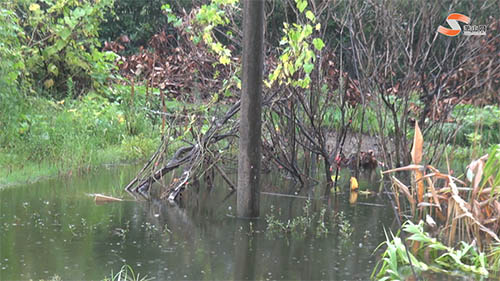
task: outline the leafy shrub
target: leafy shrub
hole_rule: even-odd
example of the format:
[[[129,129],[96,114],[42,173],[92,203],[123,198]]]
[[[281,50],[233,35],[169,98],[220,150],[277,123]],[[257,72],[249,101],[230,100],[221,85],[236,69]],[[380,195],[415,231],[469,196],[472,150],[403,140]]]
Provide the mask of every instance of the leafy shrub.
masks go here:
[[[8,94],[16,90],[18,83],[17,79],[25,71],[24,63],[22,56],[20,38],[24,38],[24,33],[19,25],[19,21],[15,13],[0,6],[0,90],[0,97],[6,98]]]
[[[25,70],[24,60],[22,55],[20,38],[23,39],[24,33],[20,26],[17,15],[11,11],[5,8],[0,3],[0,128],[2,128],[2,132],[0,135],[0,147],[8,147],[8,141],[15,136],[15,127],[19,120],[19,114],[22,110],[22,105],[20,102],[24,97],[18,93],[21,86],[18,78],[24,74]]]
[[[71,0],[66,1],[60,0],[23,0],[7,5],[10,11],[15,11],[19,16],[19,26],[22,26],[25,36],[20,37],[22,48],[22,54],[26,68],[30,70],[29,75],[33,88],[57,99],[61,99],[66,94],[77,96],[87,92],[90,88],[100,92],[111,75],[114,66],[115,55],[110,52],[99,52],[98,30],[103,18],[104,13],[112,7],[114,0],[89,1]]]

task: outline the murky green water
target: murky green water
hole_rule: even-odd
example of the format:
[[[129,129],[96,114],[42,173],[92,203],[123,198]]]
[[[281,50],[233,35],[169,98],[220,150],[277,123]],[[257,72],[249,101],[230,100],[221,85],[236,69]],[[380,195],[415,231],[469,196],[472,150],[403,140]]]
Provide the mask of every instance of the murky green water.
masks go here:
[[[383,228],[392,228],[393,214],[389,206],[370,206],[362,203],[388,204],[385,199],[359,197],[360,204],[350,205],[346,196],[340,196],[329,201],[315,200],[312,204],[314,209],[326,208],[329,215],[342,211],[352,227],[352,235],[346,239],[335,227],[327,237],[305,237],[265,235],[265,219],[251,223],[233,218],[236,196],[231,196],[224,200],[227,193],[226,187],[217,187],[208,193],[204,187],[194,188],[185,194],[183,207],[142,202],[128,202],[97,205],[86,193],[106,193],[121,192],[121,186],[134,175],[138,167],[121,167],[109,169],[103,169],[99,172],[78,178],[51,180],[30,185],[13,187],[0,190],[0,279],[46,279],[58,274],[63,280],[99,280],[118,270],[124,264],[132,265],[135,272],[162,280],[190,280],[266,279],[307,280],[318,279],[341,280],[365,280],[369,278],[377,258],[372,252],[385,239]],[[275,211],[280,210],[283,219],[292,218],[301,214],[306,199],[283,197],[261,194],[261,214],[263,219],[272,204]],[[289,187],[288,183],[277,183],[267,178],[268,191],[275,192]],[[216,186],[224,183],[216,181]]]

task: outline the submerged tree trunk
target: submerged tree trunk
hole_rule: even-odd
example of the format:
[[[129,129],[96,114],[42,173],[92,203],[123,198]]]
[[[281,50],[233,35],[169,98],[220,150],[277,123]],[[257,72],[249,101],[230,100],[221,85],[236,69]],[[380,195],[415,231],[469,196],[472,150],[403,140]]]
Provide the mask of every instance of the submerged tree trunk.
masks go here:
[[[241,103],[240,132],[239,146],[238,173],[237,206],[237,215],[240,217],[259,217],[259,209],[260,175],[261,149],[261,100],[263,68],[264,4],[264,0],[242,0],[244,9],[243,27],[244,31],[243,42],[242,88]]]

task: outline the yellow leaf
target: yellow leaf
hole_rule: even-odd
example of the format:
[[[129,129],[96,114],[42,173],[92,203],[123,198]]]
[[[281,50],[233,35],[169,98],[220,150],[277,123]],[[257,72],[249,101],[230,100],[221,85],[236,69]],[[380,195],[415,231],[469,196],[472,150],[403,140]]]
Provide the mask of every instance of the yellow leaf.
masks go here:
[[[331,175],[331,178],[332,182],[335,182],[335,175]],[[337,181],[340,180],[340,175],[337,176]]]
[[[354,191],[350,193],[350,197],[349,200],[350,204],[355,204],[357,202],[358,196],[358,192],[356,191]]]
[[[226,65],[230,63],[230,59],[226,56],[221,56],[219,60],[220,63],[224,65]]]
[[[418,164],[422,161],[423,145],[423,137],[417,122],[415,122],[415,130],[413,147],[411,153],[412,159],[414,163],[414,164]]]
[[[31,5],[30,3],[29,10],[34,12],[40,10],[40,5],[36,4],[37,3],[32,3]]]
[[[51,79],[49,79],[44,82],[44,86],[47,88],[51,88],[54,84],[54,81]]]
[[[338,185],[335,189],[335,187],[331,187],[330,190],[331,193],[334,194],[338,192],[340,192],[340,188]]]
[[[350,187],[352,191],[353,189],[353,191],[358,189],[359,186],[358,183],[357,179],[355,177],[351,177],[350,180]]]

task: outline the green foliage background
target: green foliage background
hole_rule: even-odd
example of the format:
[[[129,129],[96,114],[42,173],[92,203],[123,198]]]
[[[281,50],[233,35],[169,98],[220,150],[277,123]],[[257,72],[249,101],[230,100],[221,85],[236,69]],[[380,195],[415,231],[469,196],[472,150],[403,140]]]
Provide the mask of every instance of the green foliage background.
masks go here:
[[[144,2],[131,0],[7,0],[0,3],[0,169],[9,171],[15,170],[27,163],[57,162],[63,171],[67,165],[79,166],[106,161],[144,158],[153,150],[160,133],[158,117],[143,109],[159,109],[158,97],[146,102],[146,87],[136,85],[135,96],[131,93],[130,82],[119,76],[115,64],[118,55],[102,49],[103,43],[125,35],[130,38],[125,54],[136,52],[141,45],[147,48],[147,42],[158,30],[173,31],[185,12],[189,14],[193,7],[201,7],[195,18],[195,25],[185,29],[193,34],[193,41],[204,42],[210,51],[217,55],[220,65],[233,63],[241,50],[228,48],[229,42],[237,40],[239,35],[228,27],[230,16],[221,7],[238,1],[224,0],[175,1],[153,0]],[[280,46],[289,48],[284,51],[279,64],[281,70],[272,72],[271,82],[288,73],[301,71],[307,75],[295,86],[307,86],[309,75],[318,61],[315,54],[340,42],[347,46],[350,38],[339,36],[336,23],[308,13],[307,1],[276,1],[266,3],[266,11],[273,11],[267,16],[268,38],[274,55],[279,55]],[[460,126],[455,142],[465,146],[499,143],[499,107],[476,108],[462,105],[452,112],[452,116],[463,117],[460,124],[445,124],[442,129],[450,133]],[[364,120],[354,115],[353,129],[358,130],[365,121],[365,132],[377,132],[376,116],[370,105]],[[477,15],[477,6],[466,0],[459,8],[469,11],[477,23],[488,23],[488,14]],[[333,129],[338,128],[341,117],[339,108],[332,107],[325,113],[327,125]],[[295,12],[296,3],[302,7],[309,24],[300,24],[301,14]],[[335,8],[340,14],[349,6],[341,1]],[[372,30],[372,15],[368,10],[366,30]],[[397,3],[397,9],[408,10],[409,1]],[[317,37],[316,23],[321,23],[322,37]],[[394,132],[390,123],[386,129],[388,136]],[[231,19],[239,24],[240,14]],[[240,83],[235,73],[233,85]],[[321,97],[329,90],[322,88]],[[230,10],[239,13],[240,8]],[[344,65],[353,65],[349,60]],[[353,73],[347,66],[345,71]],[[286,21],[288,28],[282,28]]]
[[[58,167],[56,171],[66,171],[106,162],[144,158],[155,149],[159,132],[154,129],[154,118],[147,118],[143,112],[136,109],[145,105],[145,88],[140,86],[132,96],[130,87],[121,86],[125,81],[115,73],[115,53],[102,51],[99,37],[101,26],[105,21],[105,16],[114,6],[114,0],[79,1],[75,0],[20,0],[0,3],[0,170],[7,172],[2,174],[1,185],[6,183],[3,178],[31,166],[49,163]],[[13,182],[30,176],[26,176],[14,177]]]

